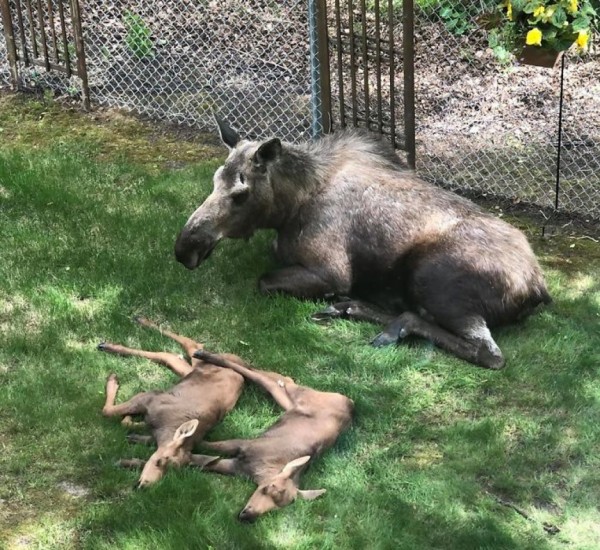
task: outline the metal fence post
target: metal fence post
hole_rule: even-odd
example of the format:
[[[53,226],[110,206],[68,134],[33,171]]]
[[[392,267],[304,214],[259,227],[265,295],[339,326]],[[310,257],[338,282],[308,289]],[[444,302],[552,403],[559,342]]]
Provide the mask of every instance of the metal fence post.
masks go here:
[[[319,67],[320,83],[321,103],[322,123],[323,133],[329,133],[331,130],[331,95],[330,72],[329,49],[329,43],[327,21],[327,0],[317,0],[317,22],[318,44]]]
[[[405,146],[407,154],[407,161],[410,167],[414,169],[416,160],[415,129],[415,102],[414,79],[414,4],[413,0],[403,0],[403,12],[402,16],[403,28],[403,62],[404,84],[404,116]]]
[[[329,57],[326,14],[326,0],[309,0],[308,7],[310,54],[311,76],[311,105],[312,127],[312,138],[315,139],[323,133],[329,133],[331,129]]]
[[[13,90],[17,91],[19,86],[18,63],[18,57],[14,37],[14,33],[10,9],[9,0],[0,0],[0,7],[2,15],[5,40],[6,40],[7,51],[10,68],[11,79],[11,83]]]

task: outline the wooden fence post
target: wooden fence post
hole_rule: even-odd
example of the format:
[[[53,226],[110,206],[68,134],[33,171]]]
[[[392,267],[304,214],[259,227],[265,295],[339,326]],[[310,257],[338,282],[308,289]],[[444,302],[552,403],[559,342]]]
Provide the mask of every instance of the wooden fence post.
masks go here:
[[[81,22],[81,14],[78,0],[71,0],[72,19],[77,57],[78,71],[78,75],[81,79],[82,83],[82,89],[83,105],[86,110],[90,110],[90,99],[86,64],[84,48],[83,33],[83,28]]]
[[[14,37],[14,33],[10,9],[9,0],[0,0],[0,7],[2,15],[4,33],[6,44],[11,76],[11,84],[14,91],[18,90],[19,86],[18,61],[18,57]]]

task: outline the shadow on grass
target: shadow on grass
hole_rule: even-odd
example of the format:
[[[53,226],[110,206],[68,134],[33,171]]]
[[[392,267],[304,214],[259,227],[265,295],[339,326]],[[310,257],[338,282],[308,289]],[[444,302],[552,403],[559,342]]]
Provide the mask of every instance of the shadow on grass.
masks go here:
[[[573,515],[597,514],[599,437],[598,394],[600,289],[598,257],[575,273],[548,270],[555,304],[523,323],[496,332],[509,363],[503,372],[484,372],[422,344],[378,351],[366,345],[378,328],[341,321],[322,328],[307,321],[318,305],[282,297],[262,298],[255,289],[258,276],[273,266],[267,252],[270,233],[258,235],[249,242],[225,242],[200,269],[190,274],[175,262],[172,251],[176,233],[209,189],[213,166],[200,166],[174,175],[150,176],[126,164],[97,165],[69,149],[18,156],[4,155],[0,176],[8,193],[0,213],[9,221],[4,232],[0,322],[5,345],[0,353],[0,379],[7,389],[0,399],[5,435],[11,446],[11,455],[3,457],[8,486],[0,497],[19,503],[18,483],[29,487],[71,478],[93,490],[72,522],[86,548],[133,547],[254,547],[433,548],[545,548],[555,544],[540,526],[546,520],[563,527]],[[327,495],[314,503],[298,503],[249,527],[234,520],[252,490],[252,483],[190,471],[173,472],[148,492],[129,492],[137,474],[115,470],[113,461],[124,456],[148,457],[148,449],[126,446],[123,428],[100,417],[105,376],[114,369],[121,377],[123,399],[137,391],[166,386],[172,375],[154,365],[96,354],[94,344],[103,339],[154,349],[176,349],[159,336],[131,324],[132,314],[145,314],[179,332],[206,342],[209,349],[238,353],[261,368],[279,371],[316,388],[345,393],[357,403],[354,427],[306,474],[305,487],[329,489]],[[210,438],[256,435],[276,419],[280,411],[254,389],[248,387],[239,405]],[[531,522],[497,503],[495,495],[529,511]],[[574,541],[574,528],[567,528],[563,541]]]

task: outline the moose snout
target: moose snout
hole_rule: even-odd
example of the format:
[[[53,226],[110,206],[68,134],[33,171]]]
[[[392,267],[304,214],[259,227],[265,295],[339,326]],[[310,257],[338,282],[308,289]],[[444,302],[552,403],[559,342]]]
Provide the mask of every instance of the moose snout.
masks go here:
[[[177,261],[184,265],[188,269],[193,270],[197,268],[204,260],[208,258],[218,243],[219,239],[211,233],[203,231],[191,233],[184,228],[176,239],[175,248],[175,254]]]

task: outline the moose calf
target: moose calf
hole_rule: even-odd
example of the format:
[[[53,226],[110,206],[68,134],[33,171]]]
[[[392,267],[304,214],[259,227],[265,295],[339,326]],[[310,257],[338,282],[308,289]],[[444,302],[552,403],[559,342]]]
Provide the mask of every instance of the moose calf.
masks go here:
[[[275,373],[254,369],[233,356],[215,355],[199,350],[194,353],[194,357],[240,374],[264,388],[285,411],[276,423],[255,439],[237,439],[215,442],[203,442],[202,446],[233,458],[222,458],[203,455],[192,455],[191,463],[216,473],[247,476],[259,485],[239,515],[241,521],[253,521],[270,510],[283,507],[294,501],[298,496],[305,499],[315,499],[326,490],[302,490],[298,488],[300,476],[309,461],[334,444],[338,436],[350,425],[353,409],[353,401],[342,394],[325,392],[298,385],[291,378]]]
[[[131,424],[131,415],[143,415],[145,424],[151,429],[152,437],[132,434],[127,438],[133,442],[147,443],[156,442],[157,448],[153,455],[145,462],[139,459],[121,460],[120,464],[125,467],[143,467],[137,486],[143,487],[156,482],[162,477],[169,465],[178,467],[190,462],[192,447],[234,407],[240,395],[244,380],[243,376],[234,371],[217,367],[193,356],[195,352],[203,349],[202,344],[158,327],[154,323],[142,318],[136,318],[137,322],[146,327],[157,329],[180,344],[191,361],[191,365],[184,359],[172,353],[144,351],[110,343],[99,343],[98,350],[125,356],[140,356],[166,366],[182,379],[168,391],[152,391],[140,393],[123,403],[116,405],[115,400],[119,385],[115,374],[109,374],[106,386],[106,401],[102,411],[105,416],[123,416],[125,425]],[[223,355],[222,360],[241,361],[236,355]]]

